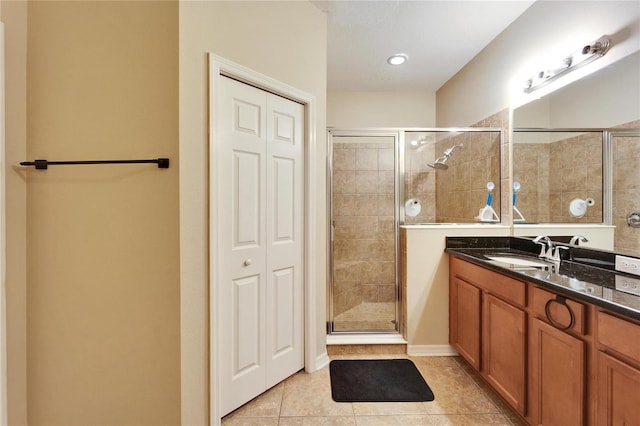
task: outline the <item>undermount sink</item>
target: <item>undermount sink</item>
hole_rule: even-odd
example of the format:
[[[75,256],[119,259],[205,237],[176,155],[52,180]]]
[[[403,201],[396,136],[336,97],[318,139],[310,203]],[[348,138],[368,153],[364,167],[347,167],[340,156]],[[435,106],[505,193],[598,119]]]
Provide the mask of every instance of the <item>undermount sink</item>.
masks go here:
[[[534,259],[530,259],[524,256],[513,255],[505,254],[500,254],[498,255],[485,255],[486,258],[491,260],[509,264],[517,266],[530,267],[540,267],[547,268],[551,265],[549,263],[541,260]]]

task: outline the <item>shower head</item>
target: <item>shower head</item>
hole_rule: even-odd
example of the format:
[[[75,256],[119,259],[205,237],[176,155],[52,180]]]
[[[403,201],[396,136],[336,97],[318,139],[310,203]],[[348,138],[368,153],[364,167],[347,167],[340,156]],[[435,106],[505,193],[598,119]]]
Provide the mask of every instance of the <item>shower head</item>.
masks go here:
[[[458,147],[462,148],[464,144],[457,144],[445,150],[442,157],[440,157],[433,162],[426,164],[430,167],[435,169],[444,170],[449,169],[446,163],[449,158],[452,154],[454,149]]]
[[[448,169],[446,162],[448,158],[449,157],[441,157],[439,158],[433,162],[427,164],[428,166],[438,170],[444,170]]]

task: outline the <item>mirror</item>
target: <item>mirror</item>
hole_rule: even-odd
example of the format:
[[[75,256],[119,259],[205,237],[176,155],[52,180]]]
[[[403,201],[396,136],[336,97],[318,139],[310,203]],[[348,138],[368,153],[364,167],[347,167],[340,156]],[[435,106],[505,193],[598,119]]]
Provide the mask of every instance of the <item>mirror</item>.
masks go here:
[[[628,222],[640,208],[640,90],[640,52],[636,52],[548,95],[517,108],[513,113],[513,166],[514,198],[514,228],[523,227],[525,223],[566,224],[568,236],[572,234],[569,224],[613,224],[613,250],[640,256],[640,227]]]

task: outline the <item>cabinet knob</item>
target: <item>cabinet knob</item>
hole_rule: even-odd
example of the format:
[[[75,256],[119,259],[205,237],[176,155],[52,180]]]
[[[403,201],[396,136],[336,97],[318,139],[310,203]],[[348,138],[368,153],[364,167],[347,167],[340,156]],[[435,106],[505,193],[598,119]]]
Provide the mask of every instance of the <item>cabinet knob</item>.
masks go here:
[[[250,266],[252,263],[252,259],[248,258],[250,259],[246,259],[243,263],[244,263],[244,266]]]

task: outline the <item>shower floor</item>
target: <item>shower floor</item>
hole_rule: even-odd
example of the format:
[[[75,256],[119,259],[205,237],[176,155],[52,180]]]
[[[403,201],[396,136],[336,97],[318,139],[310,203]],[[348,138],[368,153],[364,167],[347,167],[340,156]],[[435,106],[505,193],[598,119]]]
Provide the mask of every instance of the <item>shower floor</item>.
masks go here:
[[[395,320],[396,312],[396,307],[394,302],[364,302],[334,317],[333,326],[334,331],[392,331],[396,330],[396,324]]]

